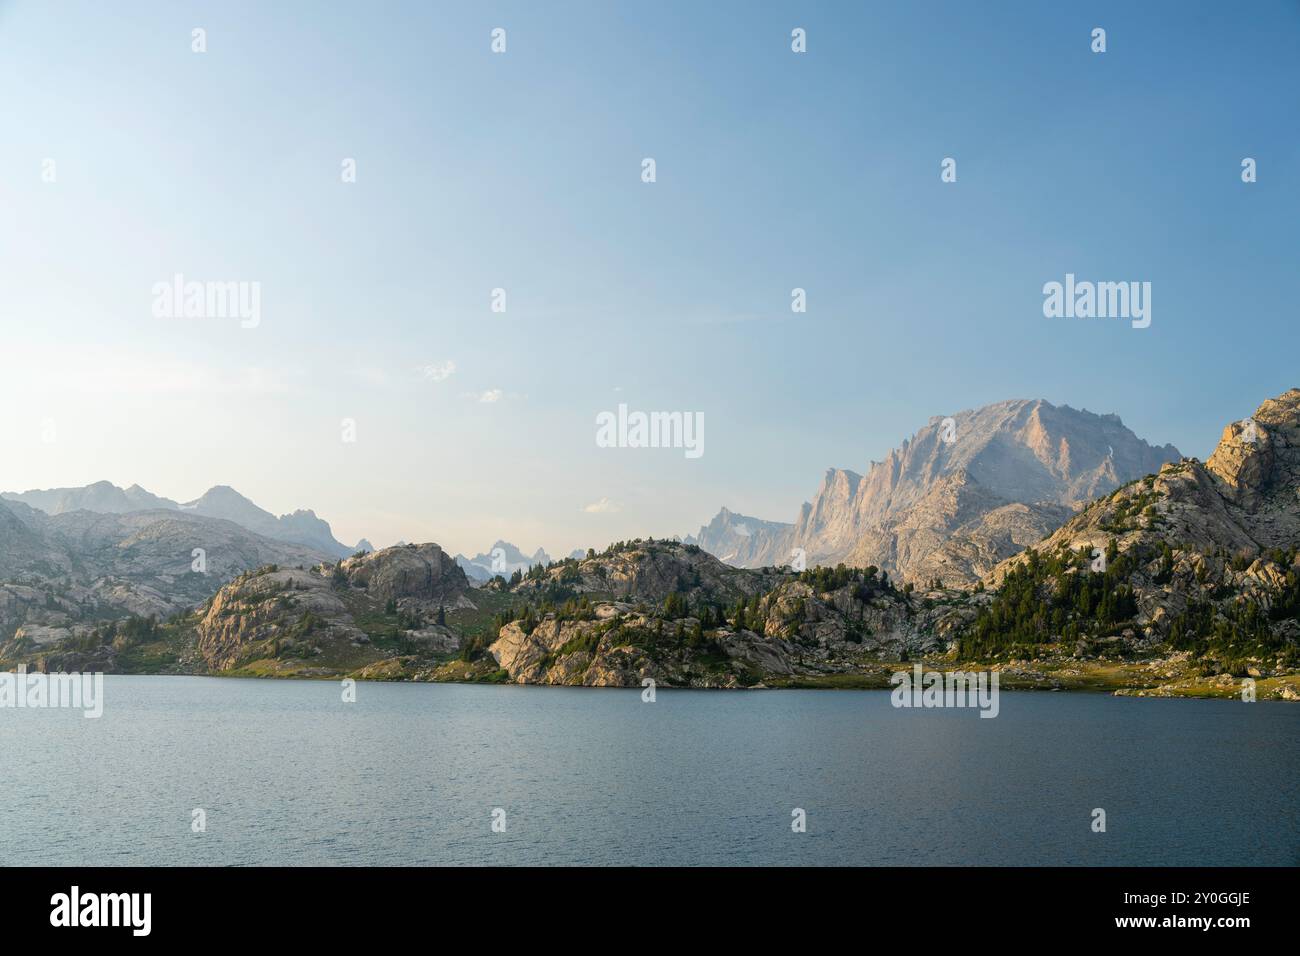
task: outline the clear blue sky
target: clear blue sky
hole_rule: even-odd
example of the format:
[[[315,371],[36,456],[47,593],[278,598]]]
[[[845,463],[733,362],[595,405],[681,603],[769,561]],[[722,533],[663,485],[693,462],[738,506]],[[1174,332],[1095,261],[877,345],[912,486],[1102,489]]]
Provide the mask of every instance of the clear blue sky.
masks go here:
[[[831,465],[861,470],[933,416],[1009,398],[1038,398],[1120,415],[1140,436],[1204,457],[1225,423],[1300,380],[1296,299],[1300,199],[1300,3],[1250,3],[220,3],[0,3],[0,332],[0,488],[11,491],[108,479],[184,500],[223,482],[273,511],[312,506],[348,541],[430,540],[473,553],[500,537],[558,552],[624,537],[692,532],[720,507],[789,521]],[[1152,282],[1153,325],[1043,318],[1041,287],[1070,273],[1096,279]],[[154,318],[150,288],[178,272],[192,279],[261,282],[262,324]],[[705,454],[595,447],[595,416],[623,401],[634,409],[704,412]],[[435,383],[418,369],[449,362],[456,372]],[[791,288],[807,289],[808,313],[790,313]],[[790,52],[791,28],[807,29],[808,53]],[[940,161],[957,159],[958,183],[940,183]],[[1260,181],[1242,184],[1240,161],[1255,157]],[[507,53],[489,51],[492,28],[507,29]],[[507,289],[507,313],[489,311],[492,288]],[[191,53],[192,28],[206,28],[208,53]],[[357,159],[357,183],[339,182],[344,157]],[[1095,26],[1107,29],[1107,53],[1089,52]],[[656,159],[658,182],[640,182],[642,158]],[[358,442],[340,441],[342,418],[357,420]],[[55,159],[57,182],[41,181],[44,159]]]

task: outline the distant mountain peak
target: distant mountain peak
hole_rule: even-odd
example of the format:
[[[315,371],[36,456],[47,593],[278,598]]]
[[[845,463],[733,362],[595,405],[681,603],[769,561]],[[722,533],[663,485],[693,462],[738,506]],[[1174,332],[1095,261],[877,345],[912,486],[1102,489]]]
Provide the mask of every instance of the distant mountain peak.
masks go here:
[[[1038,399],[1014,399],[932,417],[878,462],[871,460],[865,476],[844,468],[827,468],[816,498],[803,504],[793,525],[766,522],[770,531],[747,546],[727,508],[699,533],[700,546],[736,565],[751,567],[785,563],[795,548],[806,552],[808,563],[874,565],[906,579],[910,567],[923,574],[941,567],[952,583],[971,582],[1000,559],[1053,530],[1073,510],[1127,481],[1157,470],[1163,463],[1181,457],[1172,445],[1152,446],[1126,428],[1116,413],[1101,415]]]
[[[455,560],[470,578],[480,583],[499,575],[509,578],[516,570],[526,572],[536,565],[548,565],[554,562],[545,550],[539,547],[530,557],[512,543],[499,538],[487,551],[470,558],[462,554],[457,554]]]
[[[309,509],[301,509],[277,518],[228,485],[214,485],[194,501],[181,503],[155,495],[135,483],[123,490],[110,482],[101,480],[85,486],[0,494],[4,500],[19,502],[52,516],[79,510],[102,514],[124,514],[156,510],[180,511],[187,514],[224,519],[266,538],[301,545],[336,557],[346,557],[354,552],[334,539],[329,525]]]
[[[253,507],[257,507],[245,496],[229,485],[214,485],[195,501],[218,502],[235,502],[248,505]]]
[[[1300,535],[1300,389],[1293,389],[1262,403],[1251,417],[1226,424],[1217,447],[1206,462],[1183,457],[1094,500],[1034,548],[1046,555],[1062,549],[1103,548],[1114,542],[1120,552],[1166,547],[1187,555],[1257,556],[1265,550],[1293,548]],[[1015,555],[992,570],[986,580],[997,585],[1008,571],[1029,559],[1027,555]]]

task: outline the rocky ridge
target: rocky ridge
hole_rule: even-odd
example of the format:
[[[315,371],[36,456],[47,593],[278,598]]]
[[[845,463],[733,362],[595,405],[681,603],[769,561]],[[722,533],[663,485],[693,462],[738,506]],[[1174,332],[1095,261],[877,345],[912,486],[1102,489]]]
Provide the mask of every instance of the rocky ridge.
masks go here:
[[[318,551],[258,536],[231,522],[170,511],[100,513],[78,510],[51,516],[18,502],[0,501],[0,642],[12,636],[43,644],[86,633],[97,622],[130,616],[162,618],[181,612],[210,597],[220,586],[246,570],[273,563],[305,566],[318,563],[324,556]]]
[[[721,515],[701,532],[700,543],[714,552],[736,553],[734,563],[748,567],[787,563],[794,548],[803,550],[808,565],[847,563],[861,567],[876,565],[903,580],[925,585],[937,577],[945,584],[972,585],[1001,561],[1058,526],[1064,517],[1099,495],[1180,457],[1174,446],[1154,447],[1135,436],[1116,415],[1100,415],[1042,401],[1016,400],[934,418],[864,475],[845,469],[829,469],[814,500],[806,504],[785,532],[775,522],[760,543],[738,549],[730,538],[705,533],[715,525],[728,525]]]
[[[299,545],[333,557],[344,557],[364,547],[372,551],[364,540],[357,548],[349,548],[334,539],[330,525],[310,510],[300,509],[277,518],[228,486],[214,486],[198,499],[183,503],[155,495],[135,484],[124,490],[104,480],[87,486],[0,493],[0,499],[28,507],[54,517],[77,511],[87,511],[99,514],[120,515],[138,512],[177,511],[193,516],[228,520],[253,533],[273,540]]]
[[[515,588],[521,596],[546,597],[536,614],[531,603],[500,627],[498,638],[486,649],[514,682],[598,686],[638,686],[647,679],[669,686],[736,687],[856,674],[863,668],[939,648],[945,634],[971,614],[931,601],[923,608],[874,569],[816,569],[803,573],[733,569],[696,547],[672,542],[626,542],[575,567],[554,567],[551,574]]]
[[[1016,645],[1027,647],[1053,639],[1077,643],[1081,651],[1100,642],[1131,653],[1165,648],[1189,653],[1210,675],[1253,676],[1292,671],[1300,662],[1300,556],[1300,389],[1263,403],[1251,418],[1228,425],[1208,462],[1185,458],[1100,498],[1035,547],[1000,564],[985,580],[1001,606],[1029,600],[1048,610],[1034,621],[1014,614],[990,621],[972,640],[978,652]],[[1074,621],[1066,604],[1094,603],[1098,612],[1090,618]]]
[[[0,614],[31,613],[11,640],[0,634],[0,665],[22,662],[42,668],[423,680],[473,680],[594,686],[641,686],[647,679],[665,687],[885,686],[891,672],[908,663],[999,669],[1006,686],[1103,688],[1158,695],[1235,694],[1246,677],[1258,681],[1260,697],[1300,696],[1300,388],[1264,403],[1250,419],[1229,425],[1207,463],[1182,458],[1097,498],[1042,540],[964,589],[901,580],[880,567],[736,568],[694,545],[649,539],[622,542],[476,586],[438,545],[405,545],[341,560],[262,567],[225,584],[193,613],[88,617],[82,600],[100,600],[115,583],[86,577],[86,562],[115,560],[158,579],[132,582],[121,599],[175,605],[169,574],[175,528],[136,514],[114,519],[142,523],[132,535],[84,511],[53,518],[18,504],[0,505],[0,561],[17,561],[34,580],[0,587]],[[965,467],[931,484],[952,527],[997,526],[1010,542],[1033,532],[1016,504],[997,506]],[[932,527],[923,522],[897,539],[924,542]],[[955,543],[939,540],[926,554],[941,554]]]

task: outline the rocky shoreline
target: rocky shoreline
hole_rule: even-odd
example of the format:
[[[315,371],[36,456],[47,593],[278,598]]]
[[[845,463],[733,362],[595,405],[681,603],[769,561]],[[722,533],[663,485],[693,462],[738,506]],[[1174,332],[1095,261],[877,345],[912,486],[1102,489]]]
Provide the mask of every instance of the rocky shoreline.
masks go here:
[[[258,677],[479,682],[569,686],[737,688],[889,686],[888,676],[919,661],[936,670],[997,670],[1006,689],[1082,690],[1137,695],[1300,699],[1300,388],[1261,404],[1248,425],[1229,424],[1210,460],[1182,459],[1099,497],[1038,543],[1001,561],[970,587],[896,580],[876,566],[740,568],[726,564],[696,545],[655,539],[625,541],[476,585],[438,544],[400,545],[339,560],[297,561],[303,553],[225,529],[245,565],[267,553],[283,559],[239,574],[229,562],[218,571],[174,573],[156,548],[188,550],[185,519],[128,516],[132,536],[117,546],[106,536],[98,546],[94,578],[76,580],[74,544],[49,532],[44,519],[0,503],[2,553],[12,565],[36,555],[21,579],[0,584],[0,668],[116,673],[217,674]],[[76,512],[72,527],[89,526],[88,512]],[[106,524],[117,535],[123,518]]]

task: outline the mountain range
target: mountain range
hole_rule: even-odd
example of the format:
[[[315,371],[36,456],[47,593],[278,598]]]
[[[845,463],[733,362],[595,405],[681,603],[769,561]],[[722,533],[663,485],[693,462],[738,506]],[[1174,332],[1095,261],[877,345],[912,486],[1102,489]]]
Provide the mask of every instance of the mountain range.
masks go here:
[[[331,557],[313,548],[260,536],[229,520],[164,509],[121,513],[102,513],[79,509],[50,515],[18,501],[0,500],[0,635],[9,634],[26,623],[37,628],[28,634],[38,641],[65,637],[77,623],[128,616],[161,618],[180,612],[210,597],[214,590],[249,568],[273,564],[312,566]]]
[[[1127,436],[1117,418],[1084,413],[1008,403],[958,418],[953,442],[922,431],[885,464],[893,482],[876,479],[908,517],[896,523],[899,540],[921,541],[917,508],[956,475],[994,500],[990,486],[1034,498],[1066,513],[1061,525],[991,568],[972,584],[904,581],[874,565],[735,568],[692,543],[636,539],[531,567],[516,580],[497,575],[479,587],[437,544],[402,545],[341,559],[257,534],[227,519],[167,508],[102,514],[81,508],[52,515],[16,500],[0,500],[0,666],[48,670],[473,681],[640,687],[649,678],[666,687],[887,686],[890,674],[911,662],[1000,670],[1004,686],[1107,689],[1123,694],[1300,697],[1300,388],[1261,403],[1251,418],[1228,424],[1208,461],[1180,457],[1106,491],[1139,457],[1168,454]],[[728,512],[716,526],[746,540],[780,532]],[[1112,440],[1103,456],[1087,448],[1081,424]],[[970,449],[937,448],[961,442],[961,422],[973,433]],[[856,554],[862,539],[846,533],[838,544]],[[863,511],[888,517],[891,502],[875,502]],[[498,541],[499,558],[525,558]]]
[[[1174,445],[1152,446],[1129,430],[1116,414],[1101,415],[1039,400],[1014,400],[934,418],[879,462],[872,462],[865,475],[841,468],[829,468],[813,501],[804,503],[793,523],[765,521],[724,510],[688,540],[737,567],[757,567],[789,564],[799,549],[807,566],[845,564],[861,567],[875,566],[899,580],[916,583],[974,584],[1002,561],[1051,533],[1076,510],[1096,497],[1181,457]]]
[[[472,581],[483,583],[498,575],[509,578],[517,571],[527,573],[534,566],[551,564],[553,560],[544,549],[539,548],[530,556],[525,555],[516,545],[503,540],[497,540],[488,550],[470,558],[458,553],[455,557],[455,561]],[[586,552],[576,549],[569,557],[580,556]]]
[[[183,503],[155,495],[135,484],[123,489],[104,480],[87,486],[0,493],[0,499],[23,504],[52,516],[82,510],[102,514],[127,514],[151,511],[177,511],[203,517],[225,519],[266,538],[300,545],[339,558],[373,548],[364,538],[354,547],[347,547],[335,539],[328,523],[309,510],[300,510],[278,517],[258,506],[232,488],[221,485],[211,488],[198,499]]]

